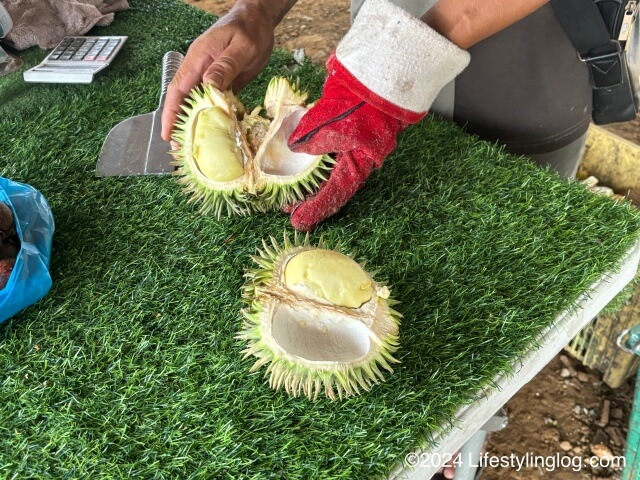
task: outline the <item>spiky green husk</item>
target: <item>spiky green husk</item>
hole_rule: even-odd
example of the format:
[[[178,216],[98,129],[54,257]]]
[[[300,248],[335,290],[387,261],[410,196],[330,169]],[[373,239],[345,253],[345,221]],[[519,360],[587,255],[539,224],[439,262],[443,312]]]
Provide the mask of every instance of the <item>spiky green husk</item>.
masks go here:
[[[307,93],[300,90],[299,80],[292,84],[283,77],[273,77],[269,83],[265,94],[264,105],[266,113],[269,118],[275,118],[280,108],[288,106],[304,105],[308,97]]]
[[[176,123],[173,138],[181,147],[171,152],[175,159],[173,163],[177,168],[173,173],[189,198],[188,203],[200,203],[200,212],[204,214],[212,213],[219,219],[225,211],[229,215],[246,215],[252,212],[251,200],[244,187],[242,181],[224,182],[216,182],[209,179],[201,173],[192,155],[192,139],[190,134],[199,111],[206,108],[215,106],[219,107],[227,106],[227,114],[235,116],[233,103],[212,85],[203,85],[194,89],[183,107],[184,113],[178,115],[179,121]]]
[[[307,196],[317,192],[322,182],[326,181],[336,161],[328,155],[321,155],[316,163],[303,178],[297,178],[293,183],[280,183],[275,180],[269,183],[266,183],[259,189],[258,194],[259,201],[252,206],[260,211],[267,211],[278,210],[302,200]]]
[[[288,259],[305,250],[314,249],[328,249],[321,238],[317,246],[310,245],[308,234],[301,242],[296,232],[293,243],[285,233],[283,246],[270,236],[271,246],[263,239],[263,247],[253,259],[259,267],[245,270],[246,279],[242,294],[247,307],[243,309],[243,327],[236,337],[248,343],[243,358],[258,357],[250,371],[256,371],[267,364],[265,375],[269,377],[269,386],[274,389],[284,388],[287,393],[297,397],[303,394],[311,400],[316,400],[322,392],[332,400],[358,394],[369,390],[373,385],[385,380],[383,370],[394,372],[390,364],[399,362],[392,355],[398,348],[398,330],[401,314],[392,308],[397,303],[394,299],[375,296],[376,306],[389,321],[392,328],[380,337],[370,332],[371,350],[365,357],[354,363],[327,361],[309,362],[286,352],[274,341],[270,339],[272,315],[275,307],[282,299],[273,294],[275,285],[280,282],[281,270]],[[377,286],[384,285],[376,281]]]

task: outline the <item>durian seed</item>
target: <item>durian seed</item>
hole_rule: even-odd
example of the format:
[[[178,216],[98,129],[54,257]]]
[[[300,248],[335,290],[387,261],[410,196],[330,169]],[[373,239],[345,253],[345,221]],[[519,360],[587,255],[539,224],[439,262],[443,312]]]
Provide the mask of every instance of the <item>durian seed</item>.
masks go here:
[[[220,108],[214,106],[199,111],[195,121],[193,144],[193,155],[199,170],[209,179],[219,182],[229,182],[242,176],[244,172],[242,161],[242,156],[235,139],[233,120]]]
[[[347,256],[332,250],[315,249],[307,250],[296,255],[288,261],[285,267],[284,279],[285,283],[289,288],[315,300],[323,299],[334,305],[350,308],[357,308],[371,299],[374,293],[371,283],[371,279],[355,261]]]

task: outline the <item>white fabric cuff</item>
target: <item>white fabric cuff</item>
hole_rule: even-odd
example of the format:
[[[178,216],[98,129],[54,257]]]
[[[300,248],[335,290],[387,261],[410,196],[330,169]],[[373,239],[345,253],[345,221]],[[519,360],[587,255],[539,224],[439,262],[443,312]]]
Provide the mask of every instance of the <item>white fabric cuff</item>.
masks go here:
[[[423,22],[387,0],[366,0],[350,29],[336,49],[336,57],[363,85],[376,94],[394,104],[410,111],[421,113],[427,112],[440,90],[466,68],[470,60],[470,54],[465,50],[461,49]]]

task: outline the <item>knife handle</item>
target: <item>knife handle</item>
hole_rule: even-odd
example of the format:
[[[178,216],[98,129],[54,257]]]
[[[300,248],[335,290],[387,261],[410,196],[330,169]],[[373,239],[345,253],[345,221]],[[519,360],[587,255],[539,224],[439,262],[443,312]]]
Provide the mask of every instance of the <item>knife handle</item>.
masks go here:
[[[184,58],[182,53],[175,51],[169,51],[164,54],[162,61],[162,70],[161,91],[159,108],[163,106],[167,90],[177,71]]]

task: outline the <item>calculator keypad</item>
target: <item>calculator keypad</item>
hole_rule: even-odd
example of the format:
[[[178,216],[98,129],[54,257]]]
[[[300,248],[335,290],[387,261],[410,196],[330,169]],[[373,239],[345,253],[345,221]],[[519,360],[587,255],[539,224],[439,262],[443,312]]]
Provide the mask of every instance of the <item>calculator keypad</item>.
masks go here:
[[[106,72],[112,61],[122,48],[128,37],[124,36],[67,36],[47,55],[41,63],[23,72],[23,79],[27,82],[48,83],[90,84],[97,75]]]
[[[91,37],[66,37],[50,54],[47,60],[68,61],[107,62],[114,51],[122,40],[117,38]]]

